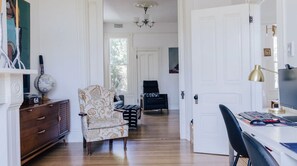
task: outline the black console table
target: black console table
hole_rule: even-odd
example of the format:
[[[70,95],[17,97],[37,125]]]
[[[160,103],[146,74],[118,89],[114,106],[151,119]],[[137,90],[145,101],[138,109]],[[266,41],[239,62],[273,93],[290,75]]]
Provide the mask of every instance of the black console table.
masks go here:
[[[140,106],[136,105],[124,105],[122,106],[116,106],[116,108],[117,110],[122,112],[123,113],[123,117],[124,119],[129,121],[129,129],[137,129],[138,118],[139,120],[141,117],[141,111]]]

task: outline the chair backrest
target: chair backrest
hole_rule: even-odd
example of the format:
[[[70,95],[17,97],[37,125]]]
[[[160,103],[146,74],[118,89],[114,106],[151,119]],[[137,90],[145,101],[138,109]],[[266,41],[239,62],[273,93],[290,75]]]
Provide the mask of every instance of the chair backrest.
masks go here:
[[[277,166],[279,165],[273,157],[266,149],[266,148],[255,139],[251,136],[245,132],[243,132],[242,135],[243,139],[247,149],[251,163],[256,166]]]
[[[94,118],[101,119],[110,118],[114,109],[114,101],[113,103],[115,93],[105,88],[98,85],[91,85],[84,89],[80,89],[78,90],[79,96],[79,100],[80,108],[81,112],[88,114],[88,118]]]
[[[242,131],[238,122],[236,118],[230,110],[225,106],[221,104],[220,103],[219,107],[223,117],[227,130],[229,141],[234,150],[238,153],[243,156],[248,157],[248,154],[244,143],[241,135]]]
[[[155,80],[144,80],[143,83],[143,93],[159,93],[158,84],[159,83]]]

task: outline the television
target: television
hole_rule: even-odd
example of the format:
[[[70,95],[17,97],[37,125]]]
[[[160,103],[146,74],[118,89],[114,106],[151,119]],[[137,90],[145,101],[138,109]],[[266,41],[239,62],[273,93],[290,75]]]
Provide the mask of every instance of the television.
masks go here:
[[[289,69],[280,69],[278,70],[279,84],[279,101],[281,106],[283,106],[294,109],[297,109],[297,68],[293,68]]]

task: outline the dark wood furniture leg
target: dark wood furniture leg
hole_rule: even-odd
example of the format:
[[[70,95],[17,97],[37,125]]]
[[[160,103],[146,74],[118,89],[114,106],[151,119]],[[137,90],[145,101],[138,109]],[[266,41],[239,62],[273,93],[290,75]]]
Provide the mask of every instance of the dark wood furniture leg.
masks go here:
[[[109,148],[112,149],[113,145],[113,139],[110,139],[109,142]]]
[[[127,141],[128,137],[124,137],[123,139],[124,145],[124,149],[126,152],[127,148]]]
[[[85,150],[86,146],[86,141],[84,137],[83,138],[83,147]]]
[[[88,155],[91,155],[91,145],[92,143],[91,142],[87,142],[87,147]]]

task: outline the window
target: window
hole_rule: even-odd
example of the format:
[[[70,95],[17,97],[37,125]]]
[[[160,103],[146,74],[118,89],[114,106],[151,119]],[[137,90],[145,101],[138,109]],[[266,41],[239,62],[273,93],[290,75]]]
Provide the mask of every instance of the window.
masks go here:
[[[110,87],[115,89],[117,92],[124,93],[128,91],[128,51],[129,53],[128,44],[128,38],[110,38],[109,41],[109,61]]]
[[[277,47],[277,37],[275,36],[273,36],[273,55],[274,71],[277,72],[278,70],[278,62]],[[277,89],[278,89],[278,74],[274,74],[274,88]]]

